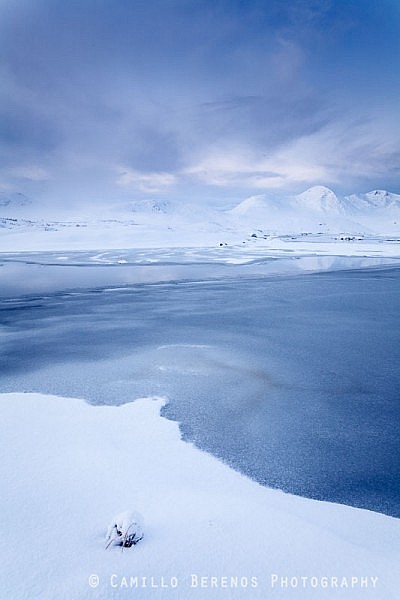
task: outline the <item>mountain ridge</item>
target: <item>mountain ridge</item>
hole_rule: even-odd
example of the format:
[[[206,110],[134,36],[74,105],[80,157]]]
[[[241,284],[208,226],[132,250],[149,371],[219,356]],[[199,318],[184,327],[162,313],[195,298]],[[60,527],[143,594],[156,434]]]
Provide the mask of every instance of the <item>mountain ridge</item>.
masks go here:
[[[365,211],[391,209],[391,208],[400,209],[400,195],[384,190],[373,190],[364,194],[360,193],[343,196],[339,196],[332,190],[325,186],[317,185],[319,186],[313,186],[301,193],[288,198],[286,204],[281,204],[279,208],[286,212],[288,209],[297,210],[304,210],[309,212],[342,215],[350,215]],[[243,215],[248,214],[252,211],[267,211],[272,209],[276,210],[278,206],[276,201],[272,201],[266,194],[262,194],[255,196],[251,196],[243,200],[230,211],[234,215]]]

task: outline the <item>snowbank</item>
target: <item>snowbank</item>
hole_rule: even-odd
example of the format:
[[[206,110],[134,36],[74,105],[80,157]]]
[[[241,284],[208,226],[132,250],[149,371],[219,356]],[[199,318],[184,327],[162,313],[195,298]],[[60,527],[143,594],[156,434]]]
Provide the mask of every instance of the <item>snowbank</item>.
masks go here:
[[[397,599],[400,580],[398,568],[400,520],[367,511],[295,497],[265,488],[235,472],[215,459],[181,440],[178,425],[159,416],[162,399],[141,399],[121,407],[91,406],[81,400],[33,394],[1,394],[0,399],[0,436],[2,447],[1,474],[4,492],[0,502],[2,524],[0,574],[0,598],[75,600],[130,597],[178,599],[211,598],[300,598]],[[106,551],[104,538],[109,520],[123,509],[139,510],[145,517],[144,539],[136,546],[122,551],[116,547]]]

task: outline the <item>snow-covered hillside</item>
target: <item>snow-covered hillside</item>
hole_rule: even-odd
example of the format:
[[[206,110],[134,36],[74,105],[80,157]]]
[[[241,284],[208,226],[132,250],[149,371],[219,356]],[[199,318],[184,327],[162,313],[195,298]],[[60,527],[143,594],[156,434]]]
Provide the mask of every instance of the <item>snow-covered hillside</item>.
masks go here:
[[[31,202],[27,196],[20,192],[10,192],[8,193],[4,191],[0,191],[0,208],[8,207],[13,209],[29,205]]]
[[[168,202],[160,200],[148,199],[143,199],[141,200],[136,200],[127,206],[128,211],[129,209],[136,213],[144,212],[147,213],[166,213],[170,212],[170,206]]]
[[[256,214],[260,217],[268,218],[271,213],[284,211],[285,207],[275,199],[262,195],[256,195],[245,199],[228,212],[233,215],[243,217]]]

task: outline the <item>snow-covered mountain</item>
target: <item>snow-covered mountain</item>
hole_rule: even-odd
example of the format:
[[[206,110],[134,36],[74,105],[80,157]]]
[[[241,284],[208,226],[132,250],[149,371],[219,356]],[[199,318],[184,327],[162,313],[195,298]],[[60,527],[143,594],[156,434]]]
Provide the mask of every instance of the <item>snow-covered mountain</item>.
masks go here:
[[[31,200],[27,196],[20,192],[10,192],[0,191],[0,208],[17,208],[25,206],[31,204]]]
[[[336,232],[345,231],[357,233],[365,232],[386,233],[393,233],[397,231],[397,223],[400,218],[400,195],[383,190],[376,190],[363,194],[355,194],[347,196],[339,196],[332,190],[324,186],[314,186],[300,194],[279,200],[273,199],[266,195],[252,196],[242,201],[226,214],[229,219],[235,218],[236,222],[263,229],[272,229],[281,233],[285,232],[289,233],[303,231],[314,231]]]
[[[319,218],[323,215],[332,216],[338,215],[351,216],[356,212],[374,209],[400,207],[400,196],[382,190],[369,192],[365,194],[354,194],[350,196],[340,197],[332,190],[324,186],[314,186],[299,194],[285,199],[277,200],[263,194],[247,198],[229,211],[230,214],[243,217],[253,217],[270,216],[272,212],[276,212],[295,215],[313,215]]]
[[[268,215],[272,212],[282,210],[282,205],[277,200],[263,194],[249,197],[244,200],[228,212],[233,215],[237,216],[256,215],[260,216],[264,215]]]
[[[308,210],[333,214],[344,214],[349,216],[355,213],[374,210],[391,209],[400,209],[400,195],[395,194],[384,190],[374,190],[364,194],[354,194],[342,197],[337,196],[332,190],[324,186],[315,186],[294,197],[291,202],[292,206]]]
[[[246,244],[249,238],[261,238],[266,239],[270,236],[327,235],[338,239],[359,235],[376,235],[399,236],[400,212],[400,195],[380,190],[340,197],[332,190],[324,186],[315,186],[300,194],[284,198],[270,194],[254,195],[244,199],[231,208],[217,208],[207,203],[196,203],[161,200],[157,198],[141,199],[128,204],[98,205],[95,214],[90,204],[80,207],[79,213],[68,207],[34,205],[22,193],[11,196],[0,195],[0,227],[2,247],[12,251],[17,245],[16,235],[20,237],[19,246],[24,246],[26,240],[34,248],[47,246],[49,242],[56,247],[118,248],[151,247],[200,246],[235,244]]]
[[[129,209],[135,213],[139,212],[152,213],[168,213],[170,210],[170,206],[168,202],[160,200],[152,199],[142,199],[140,200],[135,200],[129,205]]]
[[[295,209],[300,209],[319,213],[342,214],[346,214],[346,204],[344,200],[340,198],[330,189],[324,186],[315,186],[308,189],[302,193],[293,197],[290,201],[290,205]]]
[[[400,195],[389,192],[385,190],[376,190],[363,194],[353,194],[345,198],[348,203],[348,206],[354,210],[363,211],[387,209],[400,209]]]
[[[351,215],[355,213],[374,210],[391,209],[400,209],[400,195],[389,192],[385,190],[374,190],[364,194],[354,194],[342,197],[337,196],[332,190],[324,186],[315,186],[296,196],[291,201],[291,206],[302,208],[313,211],[334,214],[340,214]]]

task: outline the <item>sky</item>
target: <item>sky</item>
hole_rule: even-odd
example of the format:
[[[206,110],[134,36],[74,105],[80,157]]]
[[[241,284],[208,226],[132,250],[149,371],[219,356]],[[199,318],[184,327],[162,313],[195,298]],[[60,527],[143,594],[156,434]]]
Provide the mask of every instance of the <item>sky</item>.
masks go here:
[[[400,193],[400,2],[394,0],[78,0],[0,0],[0,192],[22,192],[37,202],[110,204],[128,200],[153,198],[221,204],[263,193],[280,197],[301,192],[313,185],[327,185],[340,194],[382,189]]]

